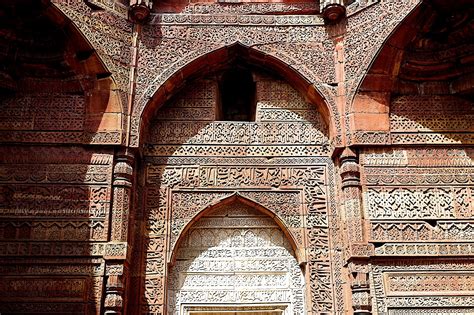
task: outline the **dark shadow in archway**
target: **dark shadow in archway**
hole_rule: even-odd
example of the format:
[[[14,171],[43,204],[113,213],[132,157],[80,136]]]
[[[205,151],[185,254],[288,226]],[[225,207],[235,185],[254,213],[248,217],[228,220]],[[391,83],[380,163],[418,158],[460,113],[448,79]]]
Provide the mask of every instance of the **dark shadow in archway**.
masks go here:
[[[87,135],[96,131],[109,100],[111,78],[93,48],[68,19],[48,1],[20,0],[1,2],[0,10],[0,154],[0,314],[95,314],[100,311],[104,272],[103,247],[108,239],[112,173],[114,149],[85,146],[91,141]]]
[[[449,0],[435,0],[433,1],[424,1],[407,17],[386,41],[375,58],[359,88],[357,96],[365,100],[365,104],[372,102],[374,107],[385,108],[382,110],[390,115],[393,144],[413,144],[472,145],[474,141],[474,126],[471,121],[474,114],[474,34],[472,30],[474,26],[474,10],[470,1],[462,0],[453,5]],[[374,109],[369,107],[355,109],[359,112],[370,112]]]

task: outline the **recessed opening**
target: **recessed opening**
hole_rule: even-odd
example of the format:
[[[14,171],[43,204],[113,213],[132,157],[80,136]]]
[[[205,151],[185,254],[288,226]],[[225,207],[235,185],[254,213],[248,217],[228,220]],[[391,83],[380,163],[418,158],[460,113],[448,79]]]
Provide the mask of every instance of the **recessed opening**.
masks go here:
[[[235,66],[222,74],[219,84],[220,103],[218,117],[221,121],[255,121],[255,111],[256,91],[255,84],[252,73],[249,69],[239,66]]]

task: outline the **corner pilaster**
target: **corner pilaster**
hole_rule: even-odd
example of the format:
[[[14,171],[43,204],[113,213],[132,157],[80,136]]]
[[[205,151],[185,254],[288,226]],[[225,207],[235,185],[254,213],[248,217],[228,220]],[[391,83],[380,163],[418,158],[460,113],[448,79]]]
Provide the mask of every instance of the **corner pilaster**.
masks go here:
[[[135,153],[127,149],[123,149],[116,156],[113,172],[113,196],[112,209],[110,218],[111,226],[109,243],[106,246],[104,258],[106,261],[106,280],[104,308],[104,313],[110,315],[121,315],[126,307],[125,300],[128,277],[130,250],[129,227],[133,222],[133,192],[135,161]]]
[[[345,255],[349,273],[351,293],[352,310],[354,314],[371,314],[371,305],[369,281],[369,257],[372,251],[371,247],[368,242],[362,205],[362,193],[360,175],[360,167],[357,152],[350,148],[346,148],[339,157],[340,167],[341,185],[343,200],[343,207],[346,230],[346,241],[348,242]]]

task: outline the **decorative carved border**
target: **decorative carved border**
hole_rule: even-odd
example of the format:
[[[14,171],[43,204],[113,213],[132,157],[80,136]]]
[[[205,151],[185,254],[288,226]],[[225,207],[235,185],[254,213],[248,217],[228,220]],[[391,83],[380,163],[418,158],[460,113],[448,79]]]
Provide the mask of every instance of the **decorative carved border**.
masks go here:
[[[387,288],[383,278],[389,273],[398,272],[409,273],[415,276],[420,273],[436,273],[437,276],[447,275],[446,280],[449,280],[449,275],[456,273],[462,274],[467,270],[474,270],[474,264],[472,259],[463,259],[461,258],[455,261],[446,259],[427,260],[425,259],[410,260],[386,261],[374,261],[371,265],[370,279],[372,291],[374,315],[385,314],[391,309],[407,308],[405,309],[413,308],[418,309],[438,307],[442,308],[451,307],[470,307],[474,306],[474,300],[471,295],[461,296],[456,295],[450,296],[435,296],[428,294],[425,296],[418,296],[411,294],[411,296],[391,297],[387,297]]]

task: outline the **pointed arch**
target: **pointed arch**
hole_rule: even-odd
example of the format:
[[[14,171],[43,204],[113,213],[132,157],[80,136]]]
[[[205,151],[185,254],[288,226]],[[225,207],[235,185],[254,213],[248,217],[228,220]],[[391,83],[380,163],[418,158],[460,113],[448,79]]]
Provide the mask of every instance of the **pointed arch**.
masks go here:
[[[3,130],[2,142],[37,142],[40,138],[36,133],[41,132],[45,135],[43,141],[66,143],[86,143],[90,142],[116,144],[120,142],[122,127],[123,102],[115,86],[114,79],[95,48],[83,33],[77,28],[77,22],[56,4],[49,1],[24,0],[26,1],[10,1],[0,6],[5,37],[0,42],[0,49],[3,53],[0,62],[0,95],[3,109],[23,110],[27,106],[20,108],[17,104],[34,104],[35,108],[44,113],[40,119],[29,112],[20,119],[31,122],[11,130]],[[44,133],[46,130],[61,133],[60,137]],[[102,135],[109,137],[105,140],[100,139]],[[0,113],[3,117],[8,116]]]
[[[385,91],[404,94],[413,92],[417,88],[413,87],[421,82],[438,81],[448,81],[454,79],[467,80],[471,78],[472,63],[468,60],[472,59],[472,31],[474,15],[471,2],[467,0],[459,0],[454,6],[451,1],[445,0],[428,1],[424,0],[403,20],[387,39],[370,66],[360,87],[361,91]],[[453,93],[467,92],[462,88],[467,89],[469,84],[458,82],[451,87]]]
[[[181,231],[176,241],[170,249],[170,253],[168,256],[168,264],[174,264],[176,257],[176,252],[183,240],[183,237],[196,222],[205,215],[214,211],[215,210],[227,205],[235,203],[241,203],[250,207],[273,219],[286,236],[296,256],[298,263],[301,264],[306,261],[305,254],[305,249],[298,245],[295,238],[287,225],[276,213],[257,202],[251,199],[244,197],[237,192],[229,196],[214,201],[205,207],[194,216],[185,226]]]
[[[136,138],[136,141],[131,141],[136,145],[143,141],[143,135],[148,124],[158,109],[182,87],[189,81],[198,77],[221,70],[232,61],[238,58],[243,60],[251,66],[269,71],[280,77],[287,82],[300,93],[309,102],[316,105],[329,130],[329,136],[332,137],[336,135],[339,122],[339,115],[336,108],[323,96],[320,87],[313,83],[314,79],[304,74],[304,69],[297,69],[295,66],[288,64],[278,57],[271,54],[243,44],[238,41],[230,45],[218,48],[203,54],[194,59],[187,62],[184,66],[170,74],[168,78],[151,93],[151,98],[146,100],[138,100],[134,108],[135,125],[132,129],[132,138]]]
[[[397,116],[406,121],[416,121],[431,110],[430,103],[437,103],[441,109],[444,106],[452,111],[463,106],[474,98],[473,52],[474,48],[472,30],[474,23],[474,11],[469,1],[461,0],[454,5],[448,0],[429,1],[425,0],[420,2],[387,38],[372,62],[358,88],[351,103],[351,107],[347,112],[352,114],[351,118],[354,130],[369,130],[373,132],[381,132],[391,136],[386,138],[387,143],[399,143],[404,136],[396,136],[406,132],[421,132],[425,129],[430,130],[434,128],[435,121],[417,121],[426,126],[423,128],[398,126]],[[447,137],[456,142],[472,141],[464,133],[468,131],[457,126],[449,126],[439,129],[446,132],[442,137]],[[427,107],[423,110],[419,105],[410,105],[420,101]],[[405,104],[402,108],[396,104]],[[440,116],[450,115],[446,112]]]
[[[358,92],[372,90],[384,91],[391,90],[392,86],[391,82],[398,74],[401,56],[404,52],[404,49],[409,42],[414,39],[420,27],[420,21],[427,19],[427,6],[426,2],[420,2],[400,23],[385,40],[378,50],[358,86]]]

